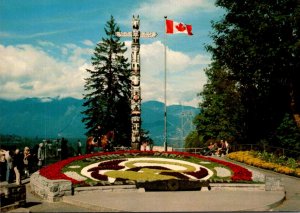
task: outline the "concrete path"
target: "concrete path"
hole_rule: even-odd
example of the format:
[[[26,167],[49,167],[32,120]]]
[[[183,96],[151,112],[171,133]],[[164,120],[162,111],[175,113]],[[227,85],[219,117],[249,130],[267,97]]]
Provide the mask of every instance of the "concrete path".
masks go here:
[[[271,209],[275,205],[281,203],[284,198],[284,192],[280,191],[254,191],[181,191],[183,192],[178,191],[174,192],[97,192],[90,192],[80,193],[74,196],[68,196],[64,197],[64,202],[98,211],[99,209],[103,211],[117,211],[140,212],[176,212],[205,211],[248,211],[252,210],[259,211],[263,211]]]
[[[268,170],[266,170],[251,166],[241,163],[234,161],[229,160],[227,159],[222,159],[225,160],[230,161],[236,164],[238,164],[244,167],[248,167],[254,170],[256,170],[262,173],[267,176],[271,176],[280,177],[286,192],[286,199],[278,206],[271,209],[274,211],[291,211],[300,212],[300,178],[295,177],[282,174],[278,173]]]

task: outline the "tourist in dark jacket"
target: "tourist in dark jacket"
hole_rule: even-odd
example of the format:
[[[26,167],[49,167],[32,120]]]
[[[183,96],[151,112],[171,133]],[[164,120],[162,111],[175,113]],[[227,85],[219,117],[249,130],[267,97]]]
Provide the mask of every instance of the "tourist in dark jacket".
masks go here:
[[[31,158],[30,148],[29,147],[25,147],[23,153],[23,157],[24,169],[25,177],[29,177],[30,173],[31,170],[32,172],[31,165],[32,165]]]
[[[19,149],[17,149],[16,148],[15,153],[13,157],[13,166],[16,178],[16,183],[17,185],[21,185],[21,174],[23,170],[24,166],[23,158],[23,154],[21,154]]]

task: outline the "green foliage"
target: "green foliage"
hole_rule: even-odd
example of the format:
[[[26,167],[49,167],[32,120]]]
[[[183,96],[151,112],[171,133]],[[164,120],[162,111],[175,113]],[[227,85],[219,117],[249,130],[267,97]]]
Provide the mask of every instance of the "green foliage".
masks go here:
[[[199,135],[206,141],[210,138],[225,138],[230,137],[240,142],[255,143],[268,138],[276,132],[281,133],[277,129],[287,112],[295,115],[300,113],[300,29],[300,2],[296,0],[272,1],[245,1],[225,0],[217,0],[216,5],[224,8],[226,13],[221,20],[213,23],[213,29],[212,38],[215,44],[207,46],[207,50],[213,54],[213,62],[211,66],[206,72],[208,80],[201,95],[204,101],[199,105],[203,111],[197,117],[195,121]],[[294,135],[279,139],[285,143],[292,144],[298,138]]]
[[[38,137],[34,138],[24,137],[16,135],[8,135],[0,134],[0,139],[1,143],[0,144],[0,148],[3,149],[7,150],[12,149],[12,150],[18,148],[21,150],[23,150],[25,146],[32,148],[38,144],[42,142],[43,139]]]
[[[124,56],[126,49],[124,42],[120,42],[120,38],[115,35],[116,32],[120,31],[119,27],[115,22],[114,18],[111,16],[104,29],[107,36],[106,38],[102,38],[102,41],[98,43],[91,58],[93,69],[87,69],[87,71],[90,75],[90,77],[86,78],[85,89],[84,102],[83,106],[87,109],[82,112],[85,116],[82,121],[84,122],[88,130],[86,135],[91,135],[98,136],[97,127],[101,126],[102,130],[102,134],[112,130],[116,133],[114,143],[122,145],[129,145],[130,141],[130,133],[131,129],[130,120],[130,75],[129,64]]]
[[[289,167],[294,169],[298,167],[299,167],[299,165],[296,160],[292,158],[288,158],[285,165]]]
[[[192,148],[199,147],[203,147],[204,145],[200,139],[198,134],[197,131],[193,131],[189,133],[185,139],[185,148]]]
[[[141,142],[148,142],[149,145],[153,145],[154,141],[153,143],[153,139],[149,136],[149,131],[147,130],[141,129]]]
[[[250,153],[254,155],[253,156],[258,158],[267,162],[274,163],[284,166],[286,166],[293,169],[297,168],[299,166],[297,162],[294,158],[287,157],[283,155],[279,156],[275,155],[274,153],[270,153],[265,151],[261,152],[253,151]]]
[[[239,122],[240,115],[243,109],[240,103],[240,99],[239,95],[235,89],[236,81],[231,79],[231,74],[229,70],[219,66],[217,63],[213,63],[210,68],[206,70],[208,81],[203,90],[199,95],[202,96],[203,100],[200,104],[201,112],[194,120],[198,134],[200,137],[200,141],[203,143],[211,139],[223,139],[231,141],[234,140],[238,140],[240,136],[240,132],[242,131],[242,126]]]
[[[275,139],[279,145],[287,149],[289,149],[300,152],[300,129],[298,128],[296,123],[291,115],[287,114],[286,114],[283,119],[281,123],[277,129],[276,130]]]

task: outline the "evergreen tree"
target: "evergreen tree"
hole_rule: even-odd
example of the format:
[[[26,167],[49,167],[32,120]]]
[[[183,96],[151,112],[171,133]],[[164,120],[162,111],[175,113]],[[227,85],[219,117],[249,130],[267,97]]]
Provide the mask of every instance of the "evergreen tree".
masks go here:
[[[211,67],[205,70],[209,81],[204,85],[203,91],[199,94],[203,99],[199,106],[201,110],[201,113],[195,117],[194,121],[197,131],[199,139],[202,144],[207,142],[209,140],[220,140],[222,139],[230,141],[234,140],[239,141],[242,139],[243,126],[240,122],[240,118],[243,114],[243,107],[241,106],[239,93],[236,90],[236,81],[231,79],[231,72],[227,69],[220,67],[217,63],[213,63]]]
[[[141,142],[146,142],[150,145],[153,145],[154,141],[153,140],[149,135],[149,131],[144,129],[141,129]]]
[[[114,34],[120,30],[112,15],[110,19],[106,24],[104,29],[107,37],[102,39],[102,41],[98,43],[91,58],[93,69],[87,69],[87,72],[91,75],[86,80],[84,87],[86,93],[84,95],[84,103],[85,111],[82,112],[85,116],[82,121],[84,122],[88,131],[87,131],[86,135],[98,136],[112,130],[115,132],[115,144],[128,146],[130,143],[131,125],[130,116],[130,73],[128,60],[124,56],[126,49],[124,42],[120,42],[120,38]],[[101,126],[101,133],[99,132],[98,127]]]
[[[246,143],[254,143],[269,137],[280,124],[286,113],[293,114],[295,119],[299,118],[300,108],[300,53],[299,49],[300,39],[300,33],[299,29],[300,23],[300,5],[298,0],[280,0],[274,1],[268,0],[264,1],[254,0],[248,1],[244,0],[240,1],[232,0],[217,0],[216,5],[226,9],[226,13],[222,20],[213,23],[214,30],[212,37],[214,41],[214,45],[209,46],[208,49],[213,55],[213,60],[230,71],[232,79],[236,81],[236,89],[240,97],[242,114],[239,119],[239,123],[243,125],[243,135]]]
[[[300,129],[298,128],[296,123],[291,114],[285,114],[285,115],[281,123],[277,129],[276,129],[273,140],[276,144],[274,145],[279,145],[285,148],[290,150],[287,154],[288,156],[299,157],[300,149]]]
[[[191,148],[202,147],[204,146],[203,142],[202,144],[199,138],[198,132],[194,130],[195,131],[192,131],[187,135],[185,139],[185,143],[184,147],[187,148]]]

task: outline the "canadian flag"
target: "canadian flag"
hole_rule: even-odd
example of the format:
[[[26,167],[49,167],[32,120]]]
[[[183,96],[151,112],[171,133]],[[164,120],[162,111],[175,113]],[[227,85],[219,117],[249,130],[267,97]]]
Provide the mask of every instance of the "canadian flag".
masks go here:
[[[166,33],[169,34],[182,33],[190,35],[194,35],[192,33],[192,25],[188,25],[181,22],[174,22],[176,21],[166,19]]]

